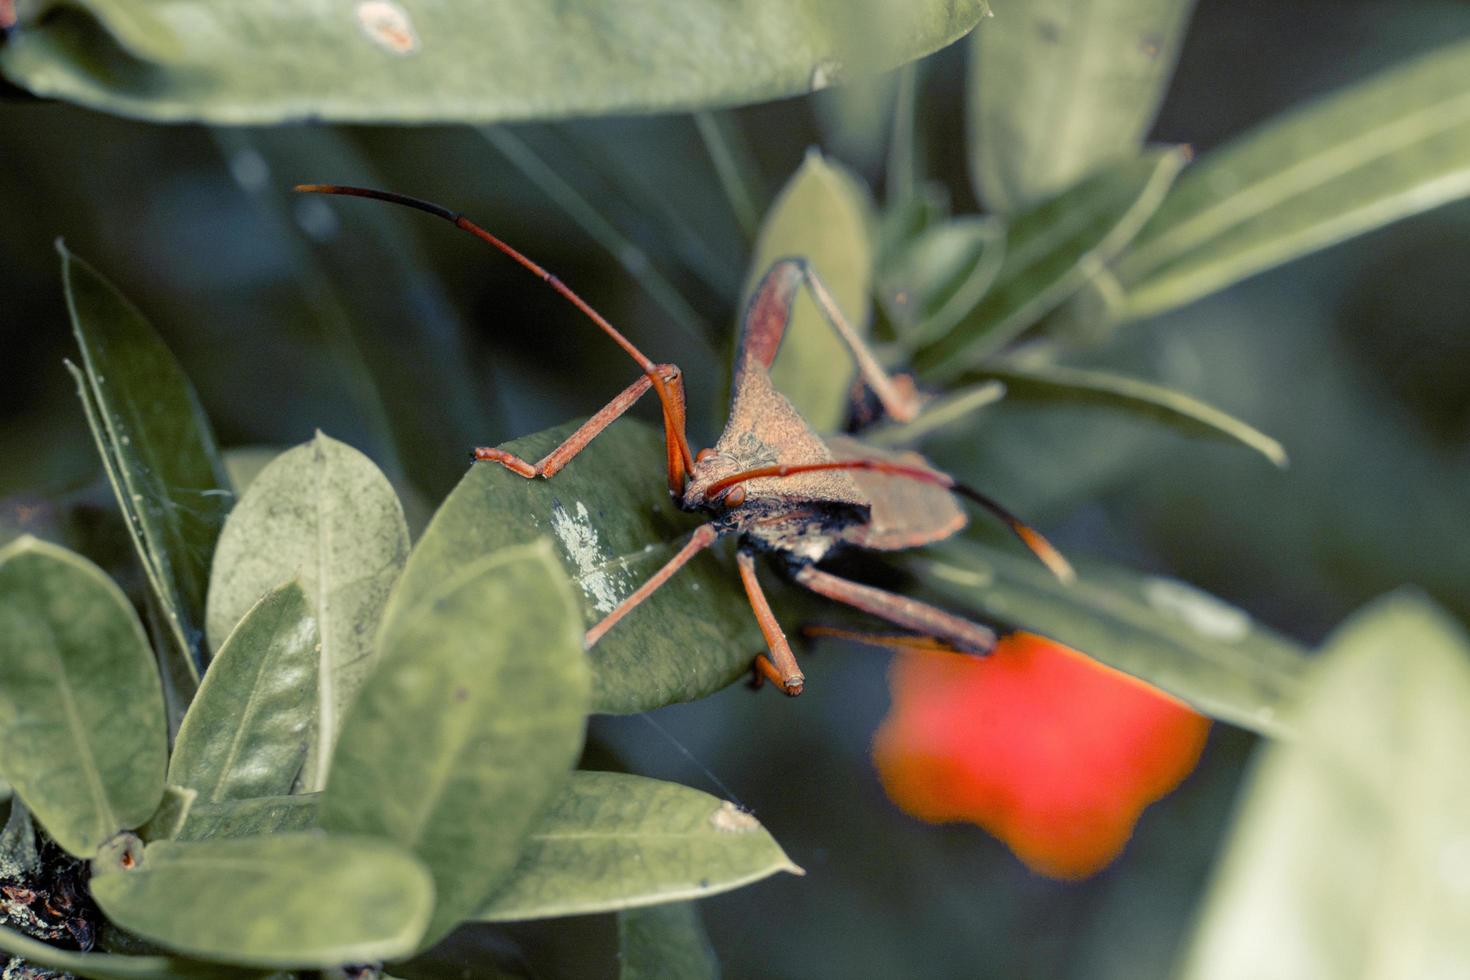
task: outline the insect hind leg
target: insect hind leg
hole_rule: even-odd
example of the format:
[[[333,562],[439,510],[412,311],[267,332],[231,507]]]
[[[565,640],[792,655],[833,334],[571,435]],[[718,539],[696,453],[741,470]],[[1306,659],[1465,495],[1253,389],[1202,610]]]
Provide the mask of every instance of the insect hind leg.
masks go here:
[[[996,634],[991,629],[918,600],[837,576],[811,565],[804,565],[795,571],[793,577],[798,584],[824,597],[846,604],[916,633],[942,641],[953,646],[958,651],[979,654],[990,653],[996,642]]]

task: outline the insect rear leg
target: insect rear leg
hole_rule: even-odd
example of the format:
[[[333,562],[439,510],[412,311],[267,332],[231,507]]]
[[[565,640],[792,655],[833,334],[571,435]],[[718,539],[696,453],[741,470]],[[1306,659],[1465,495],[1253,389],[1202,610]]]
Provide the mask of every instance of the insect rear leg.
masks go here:
[[[753,554],[743,549],[737,553],[737,563],[744,587],[770,652],[769,660],[765,655],[758,655],[755,661],[755,669],[761,675],[770,680],[789,696],[798,696],[804,689],[804,678],[785,634],[771,609],[757,578]]]
[[[872,350],[848,321],[829,290],[809,263],[802,258],[785,258],[773,263],[758,286],[746,311],[741,334],[741,350],[768,369],[772,366],[789,323],[797,289],[804,281],[823,317],[847,348],[864,381],[877,397],[888,415],[900,422],[913,421],[921,405],[917,391],[892,377],[883,369]]]
[[[851,606],[922,635],[934,638],[949,644],[959,651],[980,654],[988,653],[995,645],[997,635],[990,629],[921,601],[836,576],[807,564],[797,570],[793,576],[797,583],[820,595]]]
[[[653,387],[653,381],[647,374],[637,379],[582,425],[563,442],[540,460],[533,464],[505,450],[489,447],[477,447],[474,451],[474,460],[484,462],[497,462],[513,472],[528,479],[538,477],[549,479],[562,469],[613,422],[623,415],[646,393]],[[681,371],[673,364],[658,364],[655,368],[664,384],[671,390],[678,415],[672,418],[669,411],[664,411],[664,421],[670,491],[682,494],[686,473],[679,442],[684,430],[684,392]]]

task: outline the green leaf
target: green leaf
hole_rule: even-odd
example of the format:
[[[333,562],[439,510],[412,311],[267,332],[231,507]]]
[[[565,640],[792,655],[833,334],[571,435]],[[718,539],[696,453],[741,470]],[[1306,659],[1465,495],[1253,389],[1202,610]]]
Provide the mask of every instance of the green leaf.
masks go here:
[[[213,648],[221,650],[227,636],[258,601],[281,583],[298,575],[320,634],[315,712],[317,728],[301,780],[304,790],[322,788],[330,752],[317,751],[320,744],[330,748],[345,712],[372,663],[372,641],[392,586],[404,564],[408,550],[408,533],[401,505],[388,480],[364,454],[319,432],[313,440],[287,451],[260,472],[229,517],[219,541],[209,593],[207,628]]]
[[[1029,365],[1000,361],[996,367],[983,367],[971,372],[972,377],[1003,382],[1009,398],[1075,402],[1124,410],[1163,422],[1190,434],[1239,443],[1257,451],[1278,467],[1284,468],[1288,462],[1286,451],[1279,442],[1242,421],[1179,391],[1137,379],[1103,372],[1047,364]]]
[[[608,428],[551,480],[527,480],[493,464],[474,465],[438,511],[413,552],[392,598],[393,607],[420,604],[472,562],[509,546],[534,541],[549,531],[558,539],[557,554],[578,590],[584,626],[593,625],[667,561],[697,523],[672,505],[667,490],[663,436],[640,421],[625,417]],[[632,714],[714,693],[746,672],[762,639],[734,569],[709,554],[694,559],[587,653],[593,669],[593,711]],[[505,448],[527,459],[539,459],[576,429],[575,422],[508,443]]]
[[[169,768],[169,782],[196,790],[201,803],[290,793],[305,755],[316,706],[319,632],[302,585],[293,580],[271,591],[252,608],[219,649],[177,733]]]
[[[781,872],[802,874],[755,818],[724,801],[684,786],[638,776],[603,772],[575,772],[552,808],[532,832],[511,880],[493,895],[475,917],[483,921],[509,921],[598,913],[719,894]]]
[[[1135,155],[1152,124],[1174,66],[1193,0],[1031,0],[1010,6],[973,33],[970,42],[969,124],[971,168],[976,191],[989,210],[1008,213],[1032,207],[1062,192],[1098,168]]]
[[[998,352],[1081,288],[1102,266],[1125,247],[1159,205],[1187,158],[1181,149],[1152,150],[1139,158],[1106,168],[1050,201],[1018,214],[1008,227],[1003,264],[991,289],[975,309],[951,331],[917,352],[914,366],[932,380],[949,380]]]
[[[618,916],[620,959],[620,980],[696,980],[720,977],[719,964],[694,904],[690,901],[668,905],[620,912]]]
[[[139,956],[92,952],[87,953],[63,950],[0,924],[0,950],[24,959],[28,964],[66,973],[89,980],[170,980],[175,977],[191,980],[255,980],[268,977],[265,972],[192,961],[177,957],[158,955]]]
[[[741,312],[772,263],[784,257],[804,257],[829,289],[850,324],[861,337],[868,334],[874,249],[869,233],[871,205],[865,186],[848,171],[812,149],[773,203],[760,229],[742,295]],[[793,306],[791,321],[771,373],[774,384],[818,431],[836,431],[844,421],[856,368],[850,353],[807,292],[802,289]]]
[[[391,840],[415,853],[433,873],[437,902],[424,944],[431,944],[476,910],[489,892],[512,871],[526,837],[563,784],[581,749],[591,685],[572,588],[548,540],[497,549],[461,566],[427,593],[395,598],[382,628],[380,660],[346,717],[322,803],[321,826],[332,832],[366,833]]]
[[[189,818],[193,807],[199,795],[196,790],[171,784],[166,784],[162,798],[157,808],[145,824],[138,828],[137,835],[145,841],[165,840],[177,838]]]
[[[144,119],[238,124],[305,119],[422,122],[479,121],[681,110],[774,99],[818,90],[847,75],[882,71],[940,48],[968,32],[986,9],[980,0],[916,0],[903,4],[858,0],[585,0],[571,6],[504,0],[429,3],[422,0],[371,0],[349,4],[310,0],[281,5],[202,0],[162,4],[140,0],[74,0],[44,8],[23,5],[20,22],[0,53],[0,68],[10,80],[36,93]]]
[[[178,840],[193,841],[217,838],[240,838],[314,829],[316,827],[321,793],[296,794],[297,795],[225,800],[213,803],[199,803],[189,811],[187,819],[177,835]]]
[[[92,268],[58,243],[68,306],[81,354],[81,372],[73,370],[97,445],[152,590],[158,600],[183,664],[196,681],[204,660],[202,625],[211,556],[233,496],[209,425],[194,390],[175,359],[142,314]]]
[[[166,735],[161,684],[142,627],[122,592],[96,567],[76,553],[24,536],[0,551],[0,769],[19,797],[61,847],[77,857],[89,858],[105,840],[148,819],[163,797]]]
[[[1001,270],[1005,252],[1005,225],[996,219],[964,216],[927,228],[903,247],[902,251],[887,264],[883,272],[881,292],[889,318],[904,329],[905,339],[911,336],[917,341],[932,340],[944,336],[972,311],[990,289]]]
[[[1282,714],[1298,694],[1305,657],[1297,647],[1253,621],[1247,614],[1181,581],[1086,563],[1079,564],[1077,582],[1062,585],[1036,559],[957,539],[906,561],[927,586],[996,622],[1046,636],[1166,691],[1212,717],[1271,736],[1285,732]]]
[[[93,897],[110,920],[130,932],[180,953],[242,965],[273,968],[328,967],[404,956],[416,947],[433,908],[433,884],[422,865],[396,845],[369,837],[294,833],[242,839],[149,844],[137,869],[94,876],[90,884]]]
[[[1301,699],[1293,712],[1295,739],[1262,747],[1196,932],[1183,976],[1196,980],[1243,977],[1274,978],[1355,977],[1367,980],[1463,976],[1470,972],[1465,926],[1470,919],[1470,871],[1464,818],[1470,807],[1470,769],[1465,766],[1464,747],[1470,743],[1470,637],[1429,601],[1407,591],[1379,599],[1333,634],[1308,676]]]
[[[1116,267],[1128,295],[1126,317],[1152,316],[1183,305],[1261,271],[1370,230],[1470,194],[1470,43],[1461,41],[1282,116],[1206,155],[1183,177]]]

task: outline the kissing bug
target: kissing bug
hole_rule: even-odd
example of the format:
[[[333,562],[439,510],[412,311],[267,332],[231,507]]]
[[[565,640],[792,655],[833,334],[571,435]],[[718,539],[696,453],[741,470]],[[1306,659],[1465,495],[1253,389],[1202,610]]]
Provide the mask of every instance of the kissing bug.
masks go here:
[[[585,633],[588,649],[699,553],[727,534],[738,537],[737,569],[770,653],[755,656],[756,676],[774,681],[786,695],[800,695],[806,680],[757,578],[755,556],[763,551],[781,558],[796,584],[913,632],[912,641],[975,654],[987,653],[997,640],[993,630],[917,600],[835,575],[819,566],[830,554],[843,548],[901,550],[939,541],[960,531],[968,520],[956,497],[968,498],[1002,520],[1060,579],[1071,580],[1072,568],[1044,538],[990,498],[929,465],[918,453],[880,451],[848,436],[822,438],[773,385],[769,373],[788,326],[798,289],[805,286],[887,414],[899,421],[913,420],[920,406],[917,394],[896,384],[847,321],[824,284],[804,258],[784,258],[773,263],[758,286],[742,318],[729,419],[714,446],[692,454],[685,434],[686,412],[682,375],[677,365],[653,362],[582,298],[544,268],[463,215],[426,201],[390,192],[348,186],[298,185],[296,191],[362,197],[406,206],[434,215],[481,239],[530,271],[587,316],[637,364],[641,375],[547,455],[534,463],[499,448],[475,448],[476,462],[495,462],[524,478],[551,478],[651,389],[660,401],[665,439],[668,489],[680,509],[709,516],[665,564]]]

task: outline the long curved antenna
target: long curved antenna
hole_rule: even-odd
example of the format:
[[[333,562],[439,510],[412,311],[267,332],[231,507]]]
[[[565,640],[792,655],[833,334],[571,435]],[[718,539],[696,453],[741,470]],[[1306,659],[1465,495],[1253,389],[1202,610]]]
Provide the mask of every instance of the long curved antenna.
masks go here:
[[[462,214],[424,200],[392,192],[346,185],[320,184],[301,184],[294,187],[295,192],[360,197],[383,201],[416,209],[446,220],[494,247],[543,281],[590,319],[635,361],[649,380],[661,403],[669,438],[674,441],[686,472],[693,470],[693,460],[684,430],[683,408],[677,402],[654,362],[633,344],[604,317],[558,278],[533,260]]]
[[[1035,556],[1061,581],[1069,584],[1077,578],[1074,569],[1055,547],[1040,534],[989,496],[938,471],[874,459],[856,459],[802,464],[773,464],[736,473],[712,482],[705,490],[705,499],[712,500],[739,483],[758,478],[783,478],[811,472],[838,470],[867,470],[940,486],[967,498],[979,505],[1007,525]]]

